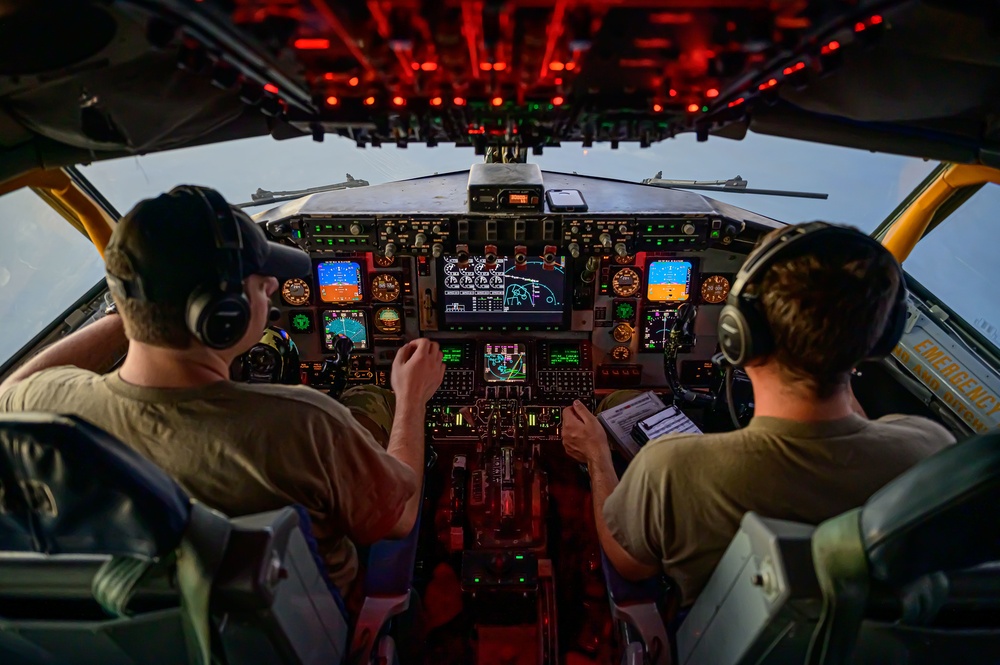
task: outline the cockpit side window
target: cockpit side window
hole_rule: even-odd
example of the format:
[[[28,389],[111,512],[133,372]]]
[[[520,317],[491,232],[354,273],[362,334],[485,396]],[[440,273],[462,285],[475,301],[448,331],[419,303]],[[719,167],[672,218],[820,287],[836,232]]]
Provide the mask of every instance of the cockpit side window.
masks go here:
[[[1000,346],[1000,299],[996,296],[1000,288],[1000,263],[996,250],[996,239],[1000,230],[1000,185],[986,184],[918,243],[904,264],[907,273],[984,339],[993,345],[995,352]]]
[[[103,260],[93,244],[30,189],[20,189],[0,197],[0,321],[0,364],[4,363],[71,306],[104,277]]]

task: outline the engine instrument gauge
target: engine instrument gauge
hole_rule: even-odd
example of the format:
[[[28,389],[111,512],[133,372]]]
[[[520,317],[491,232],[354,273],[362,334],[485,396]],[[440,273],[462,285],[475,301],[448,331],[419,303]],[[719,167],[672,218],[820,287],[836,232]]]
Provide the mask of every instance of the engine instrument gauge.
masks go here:
[[[725,277],[721,275],[713,275],[704,279],[701,286],[701,294],[704,302],[711,304],[717,304],[723,302],[729,294],[730,288],[730,281]]]
[[[308,283],[302,279],[298,278],[287,279],[283,284],[281,294],[286,303],[293,306],[302,306],[308,304],[310,299],[310,289]]]
[[[620,323],[614,327],[612,331],[612,335],[616,342],[625,343],[630,341],[633,335],[634,329],[629,323]]]
[[[636,271],[630,268],[623,268],[616,273],[612,280],[612,289],[615,295],[621,297],[630,297],[634,295],[639,291],[640,285],[640,281],[639,276]]]
[[[382,334],[393,335],[399,335],[402,331],[402,320],[399,310],[393,307],[381,307],[376,310],[374,314],[374,325],[378,332]]]
[[[620,265],[632,265],[635,260],[635,255],[627,255],[623,256],[617,255],[614,258],[615,262]]]
[[[391,257],[388,257],[380,255],[377,255],[373,257],[374,264],[378,267],[385,268],[393,266],[395,264],[396,260],[395,256]]]
[[[612,358],[617,361],[628,361],[631,357],[631,351],[629,347],[625,346],[617,346],[612,349],[611,354]]]
[[[391,302],[396,300],[400,294],[400,284],[398,279],[392,275],[384,274],[380,274],[375,276],[372,282],[372,297],[377,300],[383,302]]]

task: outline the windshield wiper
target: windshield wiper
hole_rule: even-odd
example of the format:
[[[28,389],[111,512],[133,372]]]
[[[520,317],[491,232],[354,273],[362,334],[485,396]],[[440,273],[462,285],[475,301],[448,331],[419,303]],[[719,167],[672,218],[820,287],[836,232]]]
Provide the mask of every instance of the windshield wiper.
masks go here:
[[[729,193],[752,194],[817,199],[828,199],[829,194],[823,193],[760,189],[751,189],[747,187],[748,182],[740,176],[726,180],[705,181],[687,180],[663,179],[661,170],[654,177],[642,180],[642,184],[668,188],[714,191]]]
[[[256,192],[251,195],[251,201],[234,205],[235,207],[244,208],[292,200],[310,194],[359,187],[370,186],[368,181],[354,178],[350,173],[346,173],[346,181],[339,183],[298,190],[276,191],[265,190],[258,188]]]

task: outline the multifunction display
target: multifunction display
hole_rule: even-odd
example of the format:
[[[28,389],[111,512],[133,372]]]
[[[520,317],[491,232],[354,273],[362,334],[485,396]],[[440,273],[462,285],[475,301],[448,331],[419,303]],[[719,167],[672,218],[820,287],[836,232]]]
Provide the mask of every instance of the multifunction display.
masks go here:
[[[358,302],[362,300],[362,292],[361,279],[362,273],[360,264],[353,261],[324,261],[317,264],[316,272],[321,301],[328,303]]]
[[[549,365],[552,367],[577,367],[581,365],[581,350],[579,344],[569,344],[551,343],[549,349]]]
[[[484,378],[487,383],[513,383],[526,381],[528,368],[526,346],[522,344],[491,344],[487,343],[484,347]]]
[[[646,310],[643,315],[641,336],[640,351],[650,352],[657,351],[663,351],[665,344],[669,338],[670,332],[677,315],[676,309]]]
[[[460,268],[456,259],[448,257],[442,260],[443,284],[444,324],[450,327],[468,325],[560,325],[565,319],[565,304],[567,283],[565,262],[561,259],[550,269],[545,269],[542,258],[529,258],[524,268],[517,270],[511,258],[499,258],[494,268],[487,270],[484,257],[472,257],[465,268]]]
[[[360,310],[328,310],[323,312],[324,340],[324,349],[333,350],[335,341],[338,335],[344,335],[353,342],[355,349],[367,349],[367,324],[365,311]]]
[[[463,364],[464,358],[464,345],[460,344],[451,344],[441,343],[440,348],[443,356],[442,360],[446,366],[459,366]]]
[[[686,260],[657,260],[650,263],[647,272],[647,300],[654,302],[681,302],[689,299],[693,264]]]

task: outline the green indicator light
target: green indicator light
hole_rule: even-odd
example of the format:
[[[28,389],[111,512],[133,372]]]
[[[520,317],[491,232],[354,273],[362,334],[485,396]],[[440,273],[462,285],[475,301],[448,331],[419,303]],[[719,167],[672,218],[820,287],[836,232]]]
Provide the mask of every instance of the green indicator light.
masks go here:
[[[480,578],[476,577],[478,578],[474,578],[474,582],[477,583],[481,582],[480,581]]]
[[[701,110],[703,111],[701,112],[707,112],[709,110],[708,106],[703,106]]]
[[[519,577],[519,581],[522,583],[526,582],[525,581],[525,578],[521,577],[520,579]]]
[[[646,230],[647,232],[651,232],[653,231],[653,227],[648,225]]]
[[[518,560],[523,560],[524,558],[524,556],[522,555],[517,555],[514,557]]]
[[[712,230],[711,233],[711,238],[716,239],[720,237],[720,231],[716,230]]]

